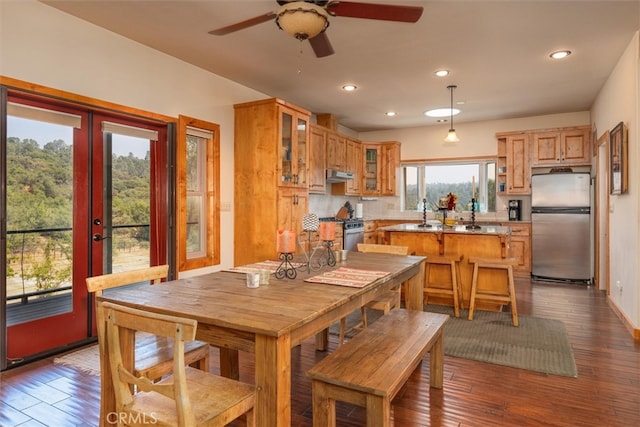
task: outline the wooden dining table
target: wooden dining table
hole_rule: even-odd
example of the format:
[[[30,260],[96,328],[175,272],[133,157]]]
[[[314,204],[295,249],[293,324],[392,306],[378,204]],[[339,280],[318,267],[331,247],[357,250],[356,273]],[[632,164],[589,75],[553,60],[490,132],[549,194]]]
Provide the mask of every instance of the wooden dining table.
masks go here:
[[[114,290],[97,298],[98,312],[102,302],[107,301],[153,312],[195,319],[198,323],[196,339],[209,342],[220,349],[221,374],[238,379],[238,351],[255,353],[255,383],[257,390],[255,412],[257,426],[289,426],[291,422],[291,349],[315,335],[318,350],[327,350],[328,327],[391,288],[403,283],[406,309],[423,310],[424,257],[350,252],[346,261],[338,262],[335,267],[324,267],[318,271],[297,270],[297,278],[277,280],[272,274],[269,285],[252,288],[246,287],[246,277],[243,273],[224,271],[152,285]],[[323,283],[311,283],[304,280],[340,267],[389,272],[386,276],[378,278],[362,287],[341,286]],[[104,343],[104,328],[98,325],[102,374],[100,420],[101,425],[109,425],[108,420],[115,412],[115,399],[111,383],[107,349]],[[130,334],[123,337],[123,351],[130,356],[125,363],[133,364],[134,337]]]

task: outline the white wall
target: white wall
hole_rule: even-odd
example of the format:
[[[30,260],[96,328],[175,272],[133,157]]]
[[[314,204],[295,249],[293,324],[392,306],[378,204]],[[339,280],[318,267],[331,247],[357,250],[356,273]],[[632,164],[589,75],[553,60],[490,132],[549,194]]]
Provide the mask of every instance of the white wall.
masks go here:
[[[221,168],[220,202],[233,206],[233,125],[233,104],[264,98],[268,96],[205,71],[33,0],[11,1],[0,1],[0,75],[127,106],[174,117],[181,114],[220,124],[221,128],[220,164]],[[221,212],[221,265],[211,270],[233,266],[233,210]],[[198,270],[198,274],[209,270]]]
[[[592,117],[599,136],[607,130],[611,130],[621,121],[628,126],[628,172],[629,190],[627,194],[610,196],[610,224],[609,233],[611,244],[610,249],[610,264],[609,275],[611,295],[611,301],[626,315],[628,320],[634,324],[636,329],[640,327],[640,265],[637,261],[639,252],[640,192],[638,187],[639,179],[640,151],[638,147],[640,131],[639,115],[640,111],[640,33],[636,33],[597,97],[592,108]],[[621,283],[621,289],[616,286],[617,282]]]

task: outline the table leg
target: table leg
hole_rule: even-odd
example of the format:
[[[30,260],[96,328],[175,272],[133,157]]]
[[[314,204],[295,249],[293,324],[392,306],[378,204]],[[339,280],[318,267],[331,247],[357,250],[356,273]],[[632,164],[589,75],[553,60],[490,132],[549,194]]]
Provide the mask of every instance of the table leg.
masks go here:
[[[325,329],[320,332],[316,334],[316,350],[321,351],[326,351],[328,348],[328,340],[329,342],[328,336],[329,334],[328,329]]]
[[[444,334],[441,329],[439,335],[430,350],[430,386],[432,387],[441,389],[443,386],[443,373],[444,351]]]
[[[220,363],[220,372],[222,376],[233,379],[238,380],[239,378],[239,354],[238,350],[220,347],[219,351]]]
[[[408,309],[423,311],[423,301],[424,297],[423,295],[425,266],[425,262],[421,261],[419,269],[414,276],[408,279],[405,283],[405,307]]]
[[[255,407],[256,427],[267,427],[290,426],[291,422],[291,336],[287,334],[279,337],[256,335],[255,344],[255,384],[257,388]]]

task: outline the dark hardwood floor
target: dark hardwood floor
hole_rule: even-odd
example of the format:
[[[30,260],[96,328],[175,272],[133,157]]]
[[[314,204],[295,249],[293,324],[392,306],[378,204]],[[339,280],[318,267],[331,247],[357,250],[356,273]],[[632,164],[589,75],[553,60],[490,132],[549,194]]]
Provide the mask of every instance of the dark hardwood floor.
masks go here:
[[[429,363],[424,363],[414,373],[394,401],[393,414],[395,426],[640,426],[640,343],[635,342],[608,305],[603,293],[582,285],[535,283],[520,279],[516,284],[519,314],[558,319],[565,323],[573,349],[578,370],[578,378],[548,375],[445,356],[444,389],[429,389]],[[0,373],[0,426],[94,426],[98,424],[99,393],[99,378],[85,374],[73,368],[53,364],[50,358]],[[293,350],[292,426],[312,426],[311,414],[310,381],[304,376],[307,369],[324,357],[324,353],[315,351],[313,339]],[[339,426],[363,426],[364,414],[361,408],[339,403],[337,411]],[[241,379],[250,382],[253,374],[252,355],[241,354]],[[217,350],[213,349],[212,371],[217,372]],[[337,343],[332,335],[331,350]]]

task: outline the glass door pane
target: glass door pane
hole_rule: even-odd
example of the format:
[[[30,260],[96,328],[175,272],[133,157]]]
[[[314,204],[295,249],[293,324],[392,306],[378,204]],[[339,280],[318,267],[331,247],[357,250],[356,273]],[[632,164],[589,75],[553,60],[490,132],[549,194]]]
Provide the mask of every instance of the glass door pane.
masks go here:
[[[7,365],[19,363],[45,351],[79,341],[87,337],[87,294],[85,282],[87,263],[87,220],[78,214],[87,199],[85,173],[88,163],[88,114],[65,107],[9,96],[6,147],[2,156],[6,156],[6,206],[2,207],[6,216],[6,253],[3,277],[1,283],[6,298],[2,302],[6,309],[6,353]]]
[[[131,270],[150,266],[150,242],[149,238],[150,214],[150,140],[111,133],[104,133],[105,149],[103,174],[104,178],[103,193],[103,274]]]
[[[73,169],[72,165],[73,131],[71,127],[10,116],[8,120],[7,139],[7,287],[7,322],[9,326],[58,314],[72,311],[72,271]]]

